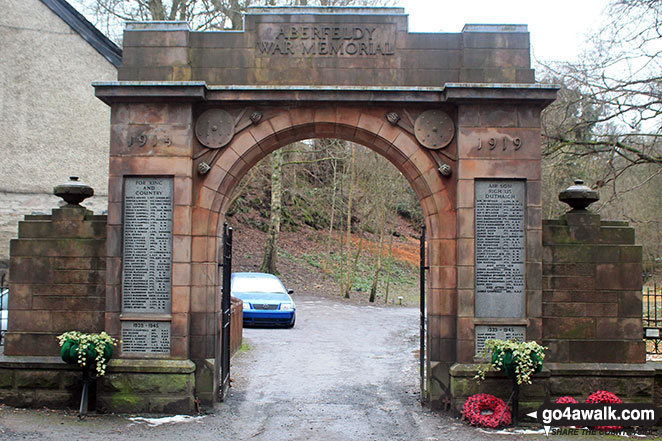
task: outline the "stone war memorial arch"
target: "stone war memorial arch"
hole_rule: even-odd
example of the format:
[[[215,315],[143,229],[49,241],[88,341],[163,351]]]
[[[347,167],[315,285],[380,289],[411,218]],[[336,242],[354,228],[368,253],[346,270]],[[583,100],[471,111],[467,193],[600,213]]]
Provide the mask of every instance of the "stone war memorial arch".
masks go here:
[[[117,82],[95,83],[96,95],[112,108],[108,216],[94,216],[80,207],[65,207],[44,218],[25,217],[19,239],[12,244],[12,300],[6,348],[0,367],[11,379],[1,391],[10,403],[20,402],[17,383],[26,372],[50,377],[53,400],[67,403],[66,368],[48,357],[58,352],[52,339],[66,323],[37,328],[32,323],[66,307],[95,318],[83,322],[91,330],[105,330],[123,341],[106,377],[98,383],[97,409],[108,411],[194,412],[196,397],[210,406],[217,393],[214,377],[221,289],[221,238],[225,214],[236,187],[248,170],[271,152],[292,142],[313,138],[337,138],[365,145],[387,158],[404,175],[420,200],[428,233],[427,320],[427,394],[433,404],[450,403],[457,410],[467,396],[502,380],[494,379],[480,385],[471,382],[482,346],[487,338],[502,337],[540,341],[551,349],[539,382],[545,386],[522,390],[523,409],[549,396],[566,394],[570,376],[576,394],[601,383],[628,398],[651,401],[655,371],[646,365],[641,330],[641,248],[635,245],[633,231],[624,223],[602,221],[588,210],[575,210],[554,221],[542,221],[540,112],[556,98],[557,87],[536,84],[530,64],[529,34],[526,25],[466,25],[460,33],[409,33],[404,8],[254,7],[245,15],[245,31],[194,32],[183,22],[128,23],[124,35],[123,63]],[[55,240],[63,218],[71,225],[102,225],[87,234],[86,250],[70,254],[102,261],[88,290],[103,294],[103,303],[79,308],[35,301],[41,295],[20,267],[45,247],[31,247],[29,239]],[[130,276],[138,269],[159,280],[148,289]],[[143,246],[145,221],[156,231],[151,249]],[[52,224],[53,237],[42,231],[30,226],[36,222]],[[30,386],[38,396],[46,386]],[[50,251],[50,259],[67,253]]]

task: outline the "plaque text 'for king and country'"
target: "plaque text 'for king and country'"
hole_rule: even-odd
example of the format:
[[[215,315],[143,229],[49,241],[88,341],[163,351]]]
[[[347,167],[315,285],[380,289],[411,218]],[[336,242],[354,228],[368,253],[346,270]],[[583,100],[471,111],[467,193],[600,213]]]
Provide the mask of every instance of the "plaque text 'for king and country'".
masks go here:
[[[173,192],[173,179],[166,177],[125,177],[124,213],[122,309],[122,313],[138,313],[169,314],[171,310],[172,260]]]
[[[513,180],[477,180],[475,184],[475,316],[480,317],[524,317],[525,309],[525,182]]]
[[[122,353],[151,354],[170,354],[171,327],[170,322],[148,321],[123,321],[121,327]]]

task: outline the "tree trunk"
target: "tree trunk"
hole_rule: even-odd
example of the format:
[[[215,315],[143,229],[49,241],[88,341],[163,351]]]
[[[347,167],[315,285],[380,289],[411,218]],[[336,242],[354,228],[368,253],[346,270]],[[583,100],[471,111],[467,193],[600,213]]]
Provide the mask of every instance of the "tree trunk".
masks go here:
[[[281,180],[282,174],[282,150],[276,150],[271,156],[272,173],[271,174],[271,199],[270,222],[261,270],[263,272],[274,274],[278,274],[277,267],[277,261],[278,243],[280,230],[282,203],[282,184]]]
[[[231,23],[231,30],[239,30],[243,29],[243,9],[238,0],[230,0],[230,7],[229,16]],[[245,6],[249,6],[250,2],[251,1],[247,1]]]
[[[349,292],[353,286],[355,281],[358,264],[358,260],[359,260],[362,249],[364,238],[365,228],[362,226],[361,230],[359,242],[356,253],[353,260],[352,265],[350,270],[349,268],[348,286],[347,284],[346,298],[349,298]]]
[[[331,258],[331,246],[332,236],[334,225],[334,218],[336,201],[337,183],[337,164],[335,159],[332,164],[333,171],[332,192],[332,203],[331,207],[330,220],[329,231],[327,239],[327,250],[326,255],[323,266],[323,276],[325,277],[328,271],[328,265]]]
[[[385,227],[386,211],[386,207],[385,202],[381,208],[381,213],[380,232],[379,243],[378,247],[376,268],[373,281],[370,292],[369,302],[375,302],[376,293],[379,277],[381,271],[382,259],[382,252],[384,235]]]
[[[350,298],[350,293],[349,295],[351,280],[351,229],[352,221],[351,223],[352,210],[353,194],[355,186],[354,179],[355,181],[355,170],[356,150],[356,146],[352,143],[352,154],[350,170],[350,184],[348,192],[348,205],[347,210],[346,231],[346,281],[342,290],[344,298]]]
[[[386,273],[387,271],[387,277],[385,291],[385,303],[389,302],[388,301],[390,287],[391,273],[392,262],[393,234],[393,228],[389,228],[389,236],[390,234],[389,243],[389,260],[388,258]]]
[[[166,15],[165,10],[163,4],[161,0],[150,0],[147,5],[153,20],[162,21],[166,19]]]

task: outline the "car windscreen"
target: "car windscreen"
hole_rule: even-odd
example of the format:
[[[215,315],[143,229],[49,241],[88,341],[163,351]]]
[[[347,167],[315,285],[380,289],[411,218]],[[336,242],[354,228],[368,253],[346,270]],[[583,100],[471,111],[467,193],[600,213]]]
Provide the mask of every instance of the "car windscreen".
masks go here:
[[[284,293],[262,293],[244,292],[236,293],[235,291],[234,295],[239,296],[242,300],[247,301],[254,301],[256,300],[265,301],[290,302],[290,299],[288,295]]]
[[[232,284],[231,291],[234,293],[281,293],[285,294],[286,292],[279,280],[271,278],[248,278],[236,277],[232,279]]]

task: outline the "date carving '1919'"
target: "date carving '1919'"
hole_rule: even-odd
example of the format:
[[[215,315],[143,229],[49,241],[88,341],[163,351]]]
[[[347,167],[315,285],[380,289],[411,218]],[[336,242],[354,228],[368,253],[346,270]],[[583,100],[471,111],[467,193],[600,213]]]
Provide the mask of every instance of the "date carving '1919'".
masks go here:
[[[483,138],[478,138],[478,144],[477,149],[481,150],[484,148],[489,148],[489,150],[493,150],[498,147],[505,152],[508,148],[512,148],[516,151],[522,147],[522,142],[519,137],[513,138],[506,136],[502,137],[491,137],[487,139],[484,146]]]

